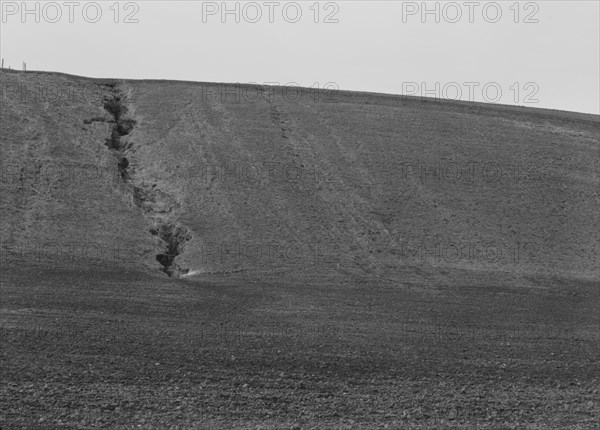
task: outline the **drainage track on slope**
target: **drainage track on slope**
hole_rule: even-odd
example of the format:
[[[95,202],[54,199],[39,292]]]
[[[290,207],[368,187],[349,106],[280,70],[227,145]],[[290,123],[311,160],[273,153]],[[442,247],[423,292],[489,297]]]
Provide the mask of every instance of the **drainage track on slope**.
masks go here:
[[[159,189],[156,184],[137,184],[130,171],[130,163],[127,157],[134,143],[126,138],[134,129],[137,123],[128,108],[127,97],[116,83],[103,85],[110,89],[110,95],[103,99],[103,108],[112,116],[112,120],[107,122],[114,123],[109,137],[104,143],[113,153],[117,160],[118,173],[123,181],[131,186],[134,204],[143,211],[145,215],[151,219],[153,225],[148,232],[162,240],[166,249],[155,256],[157,260],[163,267],[162,271],[172,277],[177,277],[190,271],[181,267],[175,262],[175,258],[183,252],[184,245],[192,238],[191,230],[175,221],[176,215],[179,205],[175,199]],[[83,121],[87,124],[96,121],[102,121],[102,117]]]

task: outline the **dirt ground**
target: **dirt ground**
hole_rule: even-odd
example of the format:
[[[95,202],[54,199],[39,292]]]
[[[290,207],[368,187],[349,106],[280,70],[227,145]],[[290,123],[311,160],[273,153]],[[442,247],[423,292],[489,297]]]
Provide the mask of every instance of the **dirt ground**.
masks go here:
[[[536,294],[510,292],[505,288],[487,289],[472,285],[439,285],[426,289],[408,285],[386,285],[366,279],[332,279],[325,285],[267,282],[244,278],[219,277],[201,282],[167,280],[129,271],[32,268],[1,271],[2,317],[1,394],[2,428],[42,429],[57,428],[273,428],[349,428],[598,428],[599,392],[597,286],[588,282],[565,286],[556,280],[544,280],[546,288]],[[456,294],[468,297],[456,303]]]
[[[324,93],[307,89],[291,100],[281,88],[184,82],[96,80],[55,73],[1,71],[0,82],[0,429],[110,428],[125,429],[267,429],[476,428],[595,429],[599,428],[600,214],[598,207],[600,125],[597,115],[342,91]]]

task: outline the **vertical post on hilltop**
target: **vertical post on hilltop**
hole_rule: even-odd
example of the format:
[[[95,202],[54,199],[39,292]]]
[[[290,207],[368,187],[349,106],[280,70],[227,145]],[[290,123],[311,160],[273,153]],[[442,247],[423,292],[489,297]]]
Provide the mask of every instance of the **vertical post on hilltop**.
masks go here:
[[[1,68],[3,71],[4,67],[4,58],[2,58],[1,63]]]
[[[24,60],[23,65],[23,71],[26,71],[26,63]]]

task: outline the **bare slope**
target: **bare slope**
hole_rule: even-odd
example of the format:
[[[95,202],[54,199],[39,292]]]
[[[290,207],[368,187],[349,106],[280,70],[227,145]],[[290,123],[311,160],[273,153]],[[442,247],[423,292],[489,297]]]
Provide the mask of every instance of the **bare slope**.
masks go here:
[[[469,103],[439,102],[367,93],[298,91],[276,88],[165,81],[98,81],[52,73],[2,73],[2,242],[20,245],[46,244],[52,257],[66,249],[77,258],[166,271],[170,274],[239,270],[295,276],[341,272],[397,279],[417,273],[442,273],[435,267],[526,275],[545,274],[598,279],[598,159],[600,127],[597,116]],[[86,252],[66,247],[86,243]]]
[[[578,114],[463,103],[440,103],[380,95],[351,93],[315,94],[305,90],[299,100],[245,86],[236,103],[230,92],[241,88],[198,83],[101,81],[47,73],[0,73],[0,149],[2,154],[0,309],[0,428],[39,428],[337,428],[598,428],[598,356],[598,118]],[[463,166],[463,177],[457,179],[451,161]],[[176,280],[187,270],[203,273]]]

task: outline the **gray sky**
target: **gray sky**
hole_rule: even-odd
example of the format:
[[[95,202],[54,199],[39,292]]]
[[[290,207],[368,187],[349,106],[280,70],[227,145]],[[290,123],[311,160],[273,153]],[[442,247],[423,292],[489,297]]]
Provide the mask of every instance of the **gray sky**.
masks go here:
[[[183,1],[91,2],[25,2],[29,13],[23,15],[22,1],[1,1],[0,51],[6,66],[19,69],[25,60],[29,70],[49,70],[94,77],[145,78],[224,82],[296,84],[352,90],[421,95],[532,106],[600,114],[600,1],[574,1],[426,2],[431,13],[423,15],[422,2],[384,1],[294,1],[225,2],[231,13],[224,16],[222,2]]]

